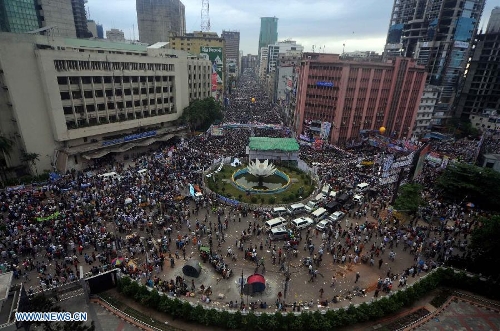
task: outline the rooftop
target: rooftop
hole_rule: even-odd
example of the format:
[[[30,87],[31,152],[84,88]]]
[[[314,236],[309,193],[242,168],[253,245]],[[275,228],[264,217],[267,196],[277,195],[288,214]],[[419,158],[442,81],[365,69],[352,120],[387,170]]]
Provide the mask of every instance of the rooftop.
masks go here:
[[[258,137],[250,137],[249,146],[249,150],[277,150],[289,152],[295,152],[299,150],[299,146],[295,138],[280,138]]]
[[[67,46],[87,48],[103,49],[108,50],[113,49],[123,51],[147,52],[147,46],[145,45],[127,43],[113,42],[93,40],[83,39],[69,38],[65,38],[64,42]]]

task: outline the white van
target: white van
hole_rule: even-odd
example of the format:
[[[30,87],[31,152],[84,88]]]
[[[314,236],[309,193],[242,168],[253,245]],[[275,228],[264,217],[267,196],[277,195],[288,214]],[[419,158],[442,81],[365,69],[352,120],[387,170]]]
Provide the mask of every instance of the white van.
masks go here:
[[[356,188],[358,191],[362,192],[366,190],[369,186],[369,184],[367,183],[361,183],[357,185]]]
[[[291,221],[291,226],[298,230],[301,230],[306,228],[314,224],[313,220],[311,218],[307,217],[300,217]]]
[[[121,180],[121,176],[119,175],[115,172],[108,172],[110,173],[106,173],[98,175],[98,177],[104,180]]]
[[[313,200],[311,200],[304,207],[306,212],[310,213],[315,210],[317,209],[319,203],[317,201]]]
[[[270,240],[285,240],[289,239],[290,235],[289,231],[284,227],[280,227],[282,228],[274,228],[272,229],[270,235],[269,233]]]
[[[265,227],[266,231],[270,231],[274,228],[283,227],[287,225],[287,221],[285,218],[281,217],[276,217],[278,218],[274,218],[265,222]]]
[[[318,208],[318,209],[311,213],[312,217],[312,218],[316,223],[320,221],[328,216],[328,211],[324,208]]]
[[[276,217],[278,216],[282,216],[287,214],[287,209],[284,207],[273,207],[271,211],[271,215]]]
[[[364,200],[364,199],[363,195],[355,195],[353,198],[353,200],[355,203],[362,204]]]
[[[293,204],[289,206],[287,210],[290,215],[294,215],[302,213],[305,211],[305,205],[301,203],[296,203],[298,204]]]
[[[318,193],[314,199],[316,202],[320,202],[324,200],[326,197],[326,195],[322,193],[319,193],[319,195]]]
[[[329,194],[329,197],[333,199],[335,199],[337,195],[337,192],[333,190],[331,190]]]
[[[325,184],[322,189],[321,192],[322,193],[326,196],[328,196],[330,190],[330,186],[329,184]]]

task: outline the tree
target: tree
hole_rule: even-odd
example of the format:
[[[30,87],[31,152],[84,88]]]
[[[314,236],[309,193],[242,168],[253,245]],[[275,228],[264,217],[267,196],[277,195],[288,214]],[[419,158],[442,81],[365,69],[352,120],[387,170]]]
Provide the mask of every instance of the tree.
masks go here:
[[[498,253],[500,250],[500,241],[497,239],[500,238],[500,215],[496,215],[489,218],[482,218],[480,221],[480,226],[473,231],[471,237],[471,243],[469,247],[469,260],[473,262],[475,266],[477,266],[479,271],[485,274],[496,276],[498,279],[498,267],[500,264],[500,256]]]
[[[399,211],[406,212],[412,214],[416,213],[418,209],[425,202],[421,195],[422,190],[423,186],[419,184],[405,184],[400,187],[398,196],[394,204],[394,208]]]
[[[205,99],[192,101],[189,106],[185,108],[181,116],[180,120],[185,123],[189,126],[190,130],[198,130],[196,129],[207,130],[216,120],[222,120],[223,116],[220,104],[216,102],[214,98],[207,98]]]
[[[28,322],[32,325],[42,327],[44,331],[95,331],[94,321],[93,320],[89,326],[83,322],[79,321],[78,322],[74,321],[52,322],[47,321],[43,322]],[[62,308],[55,303],[55,299],[46,296],[42,294],[39,294],[29,299],[28,312],[65,312]]]
[[[481,205],[482,209],[500,210],[500,206],[497,201],[500,201],[500,173],[488,168],[483,168],[458,162],[449,165],[443,174],[437,179],[437,186],[440,190],[443,197],[456,203],[467,202],[473,202],[476,206]]]
[[[11,140],[1,135],[0,136],[0,180],[2,184],[2,186],[6,186],[4,184],[7,179],[7,164],[6,159],[10,158],[11,153],[12,153],[14,142]]]
[[[37,153],[33,153],[23,152],[22,159],[22,161],[27,163],[30,169],[31,173],[33,173],[33,169],[34,169],[37,176],[38,176],[38,173],[36,165],[36,161],[39,161],[39,156],[41,156]]]

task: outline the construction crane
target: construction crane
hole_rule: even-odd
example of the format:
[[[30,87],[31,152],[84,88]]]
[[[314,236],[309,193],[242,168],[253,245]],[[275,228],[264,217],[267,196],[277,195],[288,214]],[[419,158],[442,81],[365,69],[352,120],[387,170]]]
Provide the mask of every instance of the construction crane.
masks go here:
[[[206,32],[210,31],[211,27],[210,25],[209,8],[209,0],[202,0],[201,17],[201,31]]]

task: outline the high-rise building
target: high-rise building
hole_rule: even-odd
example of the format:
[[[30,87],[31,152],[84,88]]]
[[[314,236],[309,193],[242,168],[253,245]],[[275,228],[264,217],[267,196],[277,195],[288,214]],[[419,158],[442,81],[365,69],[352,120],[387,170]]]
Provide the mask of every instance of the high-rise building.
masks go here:
[[[92,20],[88,20],[87,23],[88,30],[92,35],[93,38],[98,38],[97,26],[96,22]]]
[[[74,22],[76,30],[76,34],[77,38],[90,38],[91,36],[90,32],[88,31],[85,4],[86,0],[71,0]]]
[[[486,0],[394,0],[389,29],[386,42],[384,57],[400,56],[416,58],[418,64],[425,66],[428,73],[427,82],[432,85],[442,87],[441,102],[451,104],[455,95],[466,67],[472,43],[474,39]]]
[[[260,29],[258,51],[259,51],[258,56],[260,60],[261,53],[260,52],[263,47],[268,47],[268,45],[277,43],[278,37],[278,18],[274,17],[261,17],[261,24]]]
[[[183,36],[186,32],[185,7],[183,3],[179,0],[136,0],[136,6],[139,34],[139,41],[144,43],[153,44],[159,42],[168,42],[171,36]]]
[[[100,39],[104,39],[104,32],[103,25],[101,24],[97,24],[96,28],[97,32],[97,38]]]
[[[269,73],[274,71],[278,60],[279,54],[284,54],[290,51],[294,52],[295,51],[302,52],[305,48],[301,45],[297,45],[296,41],[290,40],[285,41],[276,43],[268,46],[268,58],[266,72]]]
[[[226,57],[229,61],[229,59],[233,59],[238,60],[239,56],[240,36],[240,32],[238,31],[231,31],[223,30],[221,36],[225,41],[226,49]]]
[[[187,33],[183,36],[170,37],[169,47],[176,50],[186,51],[192,54],[201,56],[206,59],[211,61],[212,65],[211,75],[212,79],[212,96],[217,99],[223,96],[226,86],[226,67],[225,44],[225,40],[219,36],[216,32],[195,31],[192,33]],[[189,100],[198,98],[193,94]],[[190,76],[195,73],[195,71],[191,71]]]
[[[469,65],[463,88],[458,100],[456,110],[456,116],[465,119],[472,115],[477,115],[482,113],[486,109],[493,109],[500,113],[500,23],[500,7],[493,9],[485,34],[477,34],[474,51],[471,59]]]
[[[435,108],[438,102],[440,95],[441,89],[437,87],[430,85],[426,85],[423,92],[422,96],[420,99],[420,104],[417,111],[417,115],[414,124],[412,135],[412,137],[416,139],[421,138],[427,133],[431,131],[433,116],[435,112]]]
[[[38,0],[39,10],[40,27],[55,27],[50,35],[73,38],[77,37],[77,34],[75,22],[73,14],[73,3],[69,0]]]
[[[262,47],[259,52],[260,56],[259,57],[259,77],[261,81],[265,81],[267,73],[268,55],[269,48],[267,47]]]
[[[40,34],[50,33],[51,36],[56,36],[73,38],[77,37],[82,38],[86,38],[90,36],[87,30],[84,0],[2,0],[0,3],[0,30],[4,32],[22,33],[33,31],[40,29]]]
[[[239,49],[240,39],[240,31],[231,31],[223,30],[221,36],[225,41],[225,46],[227,66],[226,65],[228,75],[233,76],[237,76],[239,71],[239,57],[240,53]]]
[[[492,10],[491,15],[489,19],[486,31],[486,33],[495,33],[500,32],[500,6],[497,6]]]
[[[35,0],[19,1],[21,0],[2,0],[0,3],[0,31],[5,32],[22,33],[35,30],[40,28],[40,25],[38,15],[38,11],[36,7]]]
[[[297,133],[309,140],[322,137],[330,143],[345,145],[354,139],[358,139],[362,130],[377,130],[381,127],[386,127],[386,134],[394,138],[410,138],[426,79],[426,71],[424,67],[418,65],[414,59],[400,57],[384,62],[345,61],[339,55],[320,53],[304,53],[299,69],[299,75],[297,83],[297,100],[294,119],[294,127]]]
[[[125,36],[123,31],[118,29],[114,29],[114,28],[107,31],[106,32],[106,39],[113,42],[121,42],[125,41]]]
[[[148,149],[183,132],[177,122],[183,111],[189,104],[191,94],[201,99],[210,96],[210,62],[184,52],[167,49],[159,45],[148,46],[125,43],[110,43],[105,41],[62,38],[27,34],[0,33],[0,116],[0,132],[15,143],[10,158],[6,160],[9,167],[24,165],[21,151],[39,154],[35,166],[38,172],[58,170],[62,173],[72,169],[84,169],[93,164],[92,160],[113,153],[118,157]]]
[[[258,59],[258,55],[247,54],[247,55],[242,56],[241,61],[241,72],[245,71],[247,69],[254,71],[257,69]]]

